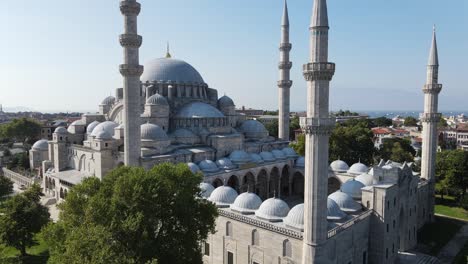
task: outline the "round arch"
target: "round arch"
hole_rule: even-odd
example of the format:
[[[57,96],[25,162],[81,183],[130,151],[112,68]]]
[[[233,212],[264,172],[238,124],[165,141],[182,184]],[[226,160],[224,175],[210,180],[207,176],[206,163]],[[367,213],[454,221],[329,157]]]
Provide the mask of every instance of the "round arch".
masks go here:
[[[271,170],[269,182],[269,190],[268,197],[272,197],[276,196],[278,197],[280,192],[279,189],[280,179],[280,175],[279,170],[277,167],[273,167],[273,169]]]
[[[267,199],[268,197],[268,178],[267,173],[265,169],[262,169],[257,176],[257,179],[255,187],[255,193],[263,200]]]
[[[236,175],[232,175],[228,180],[227,185],[231,187],[237,191],[238,193],[239,191],[239,181],[237,176]]]
[[[212,184],[214,188],[216,188],[224,185],[222,180],[218,178],[216,178],[213,182]]]
[[[242,179],[242,180],[241,192],[246,192],[248,191],[253,192],[255,187],[255,176],[250,172],[248,172]]]
[[[303,198],[304,196],[304,176],[302,173],[298,172],[297,172],[293,175],[292,184],[292,195],[299,196]]]
[[[289,186],[289,181],[290,183],[289,176],[289,166],[287,165],[285,165],[282,170],[280,182],[280,194],[278,194],[282,197],[286,197],[290,195]]]

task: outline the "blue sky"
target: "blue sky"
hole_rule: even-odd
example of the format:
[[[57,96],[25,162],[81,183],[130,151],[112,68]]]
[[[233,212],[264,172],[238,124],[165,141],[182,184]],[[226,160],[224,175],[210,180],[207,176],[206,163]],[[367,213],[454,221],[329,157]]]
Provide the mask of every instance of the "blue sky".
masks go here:
[[[468,0],[441,0],[329,0],[330,38],[330,61],[337,63],[337,71],[331,86],[331,109],[374,110],[421,110],[423,103],[422,87],[424,83],[433,24],[437,23],[440,61],[440,81],[445,86],[440,98],[440,109],[445,110],[467,110],[468,86]],[[122,50],[118,43],[118,36],[123,30],[123,20],[119,12],[117,0],[52,0],[46,1],[17,0],[4,2],[0,14],[0,28],[3,35],[0,44],[0,103],[8,107],[23,106],[42,111],[96,111],[100,101],[121,86],[122,81],[117,69],[122,60]],[[190,62],[202,75],[210,87],[218,89],[220,95],[225,93],[234,99],[238,106],[272,109],[277,109],[278,50],[283,0],[141,0],[143,10],[139,17],[139,32],[145,40],[140,52],[142,62],[164,55],[166,42],[170,40],[173,57]],[[308,61],[308,28],[313,0],[289,0],[293,67],[292,72],[293,85],[291,99],[292,111],[305,109],[306,85],[301,73],[301,65]]]

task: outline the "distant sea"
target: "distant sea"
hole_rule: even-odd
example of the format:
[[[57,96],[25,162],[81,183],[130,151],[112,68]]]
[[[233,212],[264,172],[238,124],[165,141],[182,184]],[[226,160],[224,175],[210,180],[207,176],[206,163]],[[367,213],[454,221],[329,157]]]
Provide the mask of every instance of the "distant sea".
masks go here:
[[[383,116],[388,118],[392,118],[398,115],[404,117],[411,116],[417,118],[419,118],[420,113],[423,113],[419,111],[356,111],[362,114],[368,115],[371,118],[381,117]],[[468,111],[442,111],[442,115],[445,116],[454,116],[462,114],[464,114],[468,116]]]

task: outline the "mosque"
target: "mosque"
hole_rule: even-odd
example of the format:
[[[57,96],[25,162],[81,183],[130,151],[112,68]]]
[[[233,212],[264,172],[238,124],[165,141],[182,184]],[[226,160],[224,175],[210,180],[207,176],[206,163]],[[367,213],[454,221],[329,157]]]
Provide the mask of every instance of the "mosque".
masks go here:
[[[290,77],[291,62],[289,56],[292,46],[289,40],[289,18],[286,1],[282,18],[279,72],[279,138],[270,137],[261,123],[236,114],[234,101],[226,96],[219,97],[216,89],[210,87],[196,69],[186,62],[173,58],[168,51],[165,57],[152,60],[140,67],[138,51],[143,39],[137,33],[137,20],[141,7],[137,0],[122,0],[119,8],[125,17],[125,32],[119,38],[124,51],[124,64],[120,65],[124,86],[101,102],[98,114],[85,114],[67,128],[61,126],[55,130],[52,141],[41,140],[34,144],[30,152],[31,168],[41,169],[45,192],[58,200],[65,199],[70,188],[88,177],[102,178],[111,170],[121,165],[137,165],[148,169],[163,162],[186,163],[194,173],[203,173],[204,181],[200,184],[202,196],[216,204],[219,210],[216,232],[201,244],[204,263],[220,264],[248,263],[253,264],[282,263],[398,263],[398,252],[410,250],[417,244],[417,231],[434,217],[434,167],[437,142],[436,131],[438,116],[437,99],[442,87],[438,82],[438,57],[435,30],[427,70],[427,84],[423,87],[424,97],[422,170],[420,175],[413,172],[410,165],[384,161],[372,168],[360,163],[349,165],[339,160],[328,163],[328,140],[335,122],[329,115],[329,84],[335,72],[335,64],[328,62],[328,14],[326,0],[315,0],[310,28],[310,60],[302,67],[307,84],[307,117],[300,121],[306,137],[306,156],[301,158],[289,146],[289,95],[292,84]]]

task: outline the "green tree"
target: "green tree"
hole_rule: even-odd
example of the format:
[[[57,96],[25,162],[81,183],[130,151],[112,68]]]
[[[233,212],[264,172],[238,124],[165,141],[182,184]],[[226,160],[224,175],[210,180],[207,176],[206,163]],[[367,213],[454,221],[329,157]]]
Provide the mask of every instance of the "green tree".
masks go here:
[[[373,127],[387,127],[392,126],[393,123],[391,119],[384,117],[379,117],[374,119],[373,118],[372,123]]]
[[[414,149],[411,145],[411,141],[407,139],[399,138],[390,138],[383,140],[383,144],[378,152],[377,158],[387,160],[391,160],[395,162],[414,162],[414,156],[416,155],[416,151]]]
[[[9,179],[3,176],[0,176],[0,198],[1,198],[5,196],[13,193],[13,182]]]
[[[40,204],[40,186],[35,185],[22,194],[16,195],[2,204],[0,219],[0,242],[19,250],[22,256],[26,256],[26,248],[36,244],[34,237],[49,221],[50,216],[47,208]]]
[[[300,129],[300,120],[298,116],[291,118],[290,121],[289,129],[290,133],[290,140],[294,140],[295,136],[295,130]]]
[[[448,127],[448,124],[444,117],[442,116],[441,115],[438,123],[438,128],[444,128]]]
[[[4,128],[4,135],[9,138],[13,138],[20,142],[24,143],[29,140],[32,141],[38,139],[40,136],[41,128],[41,124],[31,119],[25,118],[18,119],[14,119],[11,123],[6,124]]]
[[[292,142],[290,143],[290,147],[294,149],[296,153],[302,156],[305,156],[305,136],[304,134],[300,134],[298,137],[296,142]]]
[[[44,232],[44,236],[50,247],[50,263],[144,263],[158,261],[162,263],[202,263],[200,242],[206,239],[209,232],[214,232],[217,209],[211,202],[201,198],[199,184],[202,180],[202,176],[198,174],[194,175],[186,165],[161,164],[148,171],[142,168],[122,167],[113,170],[101,181],[94,178],[88,178],[69,192],[67,198],[60,206],[61,210],[60,219],[56,224],[49,225]],[[120,260],[121,256],[125,256],[125,261]],[[103,245],[102,251],[99,245]]]
[[[466,193],[466,189],[468,188],[468,153],[460,150],[449,150],[438,153],[436,160],[436,178],[438,183],[444,182],[448,189],[454,192],[458,196],[464,197]]]
[[[19,153],[15,155],[14,155],[11,160],[7,167],[10,169],[15,169],[28,170],[30,167],[29,158],[27,154],[28,153]]]
[[[409,116],[405,118],[404,123],[405,126],[417,126],[418,120],[416,118]]]
[[[278,131],[279,127],[278,120],[275,120],[265,125],[265,127],[269,133],[269,135],[273,137],[278,138]]]

